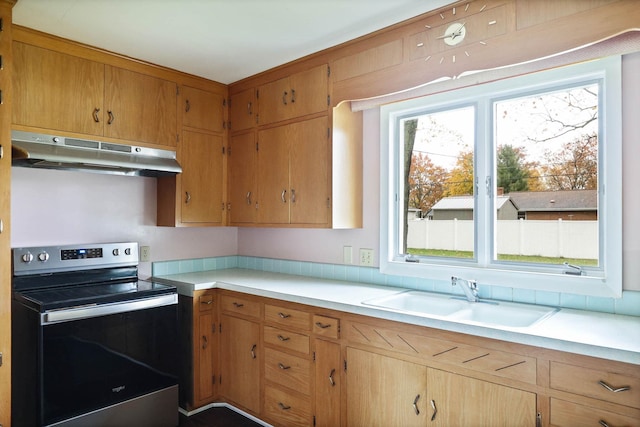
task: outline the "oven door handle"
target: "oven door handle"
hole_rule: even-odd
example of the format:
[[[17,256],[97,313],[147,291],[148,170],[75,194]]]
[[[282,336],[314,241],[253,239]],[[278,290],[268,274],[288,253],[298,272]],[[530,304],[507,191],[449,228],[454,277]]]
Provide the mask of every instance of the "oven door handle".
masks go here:
[[[95,305],[65,309],[52,311],[41,314],[41,324],[44,325],[62,322],[89,318],[127,312],[158,307],[174,304],[177,304],[178,300],[177,294],[168,294],[144,299],[100,305]]]

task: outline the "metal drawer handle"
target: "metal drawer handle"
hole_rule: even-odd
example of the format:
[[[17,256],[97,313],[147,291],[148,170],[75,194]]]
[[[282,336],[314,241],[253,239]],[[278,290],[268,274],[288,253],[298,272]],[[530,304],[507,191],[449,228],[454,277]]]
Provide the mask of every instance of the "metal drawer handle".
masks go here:
[[[279,335],[277,336],[280,341],[284,342],[290,340],[290,338],[288,337],[284,337],[281,335]]]
[[[430,402],[433,410],[434,411],[432,417],[431,416],[431,421],[434,421],[436,417],[437,413],[437,408],[434,400],[430,400],[432,401]]]
[[[320,322],[316,322],[315,325],[320,328],[323,329],[327,329],[327,328],[331,327],[331,324],[324,324]]]
[[[598,384],[609,391],[615,393],[621,392],[628,391],[630,390],[630,386],[625,386],[617,388],[614,388],[609,385],[605,382],[603,381],[599,381]]]
[[[256,344],[253,344],[250,351],[252,358],[252,359],[256,359],[256,355],[255,351],[257,346]]]
[[[413,402],[413,406],[415,414],[418,415],[420,414],[419,408],[418,408],[417,404],[420,398],[420,394],[418,394],[415,398]]]
[[[210,305],[213,303],[213,300],[209,300],[207,301],[200,301],[201,304],[205,304]]]
[[[608,423],[607,422],[603,420],[599,420],[599,422],[600,426],[605,427],[610,427]]]
[[[112,111],[108,111],[108,114],[109,118],[107,124],[110,125],[114,122],[115,118],[114,113],[113,115]]]
[[[100,108],[95,108],[93,112],[93,118],[96,123],[98,123],[100,122],[98,114],[100,112]]]
[[[233,305],[237,308],[241,308],[245,305],[242,303],[233,302]]]
[[[206,349],[208,345],[208,341],[206,336],[204,334],[202,337],[203,342],[202,345],[202,349]]]
[[[284,404],[281,402],[277,403],[282,410],[287,410],[291,409],[291,406],[288,406]]]
[[[296,202],[296,196],[295,189],[292,188],[291,191],[291,202],[294,203]]]
[[[285,366],[284,364],[280,363],[278,363],[278,367],[282,370],[287,370],[291,368],[291,366]]]
[[[279,311],[278,315],[280,318],[285,319],[291,317],[291,315],[280,312]]]
[[[329,376],[329,381],[331,385],[331,386],[335,386],[334,375],[336,370],[334,369],[332,369]]]
[[[281,201],[284,203],[286,203],[286,194],[287,190],[285,189],[283,189],[281,195]]]
[[[187,114],[190,110],[190,103],[188,99],[185,102],[185,112],[187,112]]]

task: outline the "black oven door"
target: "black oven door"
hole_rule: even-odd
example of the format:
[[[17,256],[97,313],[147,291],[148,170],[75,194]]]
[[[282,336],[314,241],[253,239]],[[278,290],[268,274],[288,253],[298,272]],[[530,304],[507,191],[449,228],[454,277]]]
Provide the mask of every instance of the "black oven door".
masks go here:
[[[35,387],[36,406],[33,412],[28,411],[28,404],[24,408],[27,413],[15,414],[24,420],[36,412],[38,418],[33,424],[46,426],[77,417],[161,390],[176,386],[178,367],[177,340],[177,304],[77,319],[40,325],[37,343],[22,343],[36,350],[38,361],[35,376],[23,372],[22,379],[32,378],[36,384],[22,384],[28,396]],[[177,400],[173,409],[177,421]],[[17,425],[24,425],[14,417]]]

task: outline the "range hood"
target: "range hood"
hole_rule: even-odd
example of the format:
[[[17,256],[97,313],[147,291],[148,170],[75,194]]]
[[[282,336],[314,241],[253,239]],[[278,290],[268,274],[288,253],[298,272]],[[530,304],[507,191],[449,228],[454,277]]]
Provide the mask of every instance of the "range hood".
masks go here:
[[[148,148],[123,144],[19,131],[12,130],[12,166],[39,168],[71,170],[139,176],[163,176],[181,173],[182,169],[176,160],[176,151]]]

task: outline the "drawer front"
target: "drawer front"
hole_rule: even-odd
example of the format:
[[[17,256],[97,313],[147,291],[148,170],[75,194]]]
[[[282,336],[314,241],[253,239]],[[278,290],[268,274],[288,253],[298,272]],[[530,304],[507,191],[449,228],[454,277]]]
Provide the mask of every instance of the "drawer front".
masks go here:
[[[552,425],[560,427],[589,426],[617,426],[640,427],[640,420],[614,413],[561,400],[552,398],[550,410],[550,420]]]
[[[290,426],[308,426],[312,425],[311,412],[311,402],[309,397],[299,394],[290,393],[268,385],[265,389],[265,413],[268,419],[277,420],[277,425]]]
[[[318,315],[313,315],[313,332],[314,334],[328,338],[337,339],[339,338],[340,329],[339,324],[340,326],[339,319]]]
[[[622,405],[638,408],[640,408],[640,378],[609,372],[602,370],[590,369],[572,365],[556,362],[551,362],[550,382],[551,388],[591,397]]]
[[[287,327],[299,329],[306,331],[310,331],[310,326],[311,314],[301,311],[277,306],[271,305],[265,305],[265,312],[264,317],[267,322],[273,323]]]
[[[304,394],[310,395],[310,368],[311,364],[309,360],[267,348],[265,351],[265,379]]]
[[[224,295],[220,297],[221,305],[221,310],[226,312],[240,314],[258,319],[261,315],[260,310],[260,303],[258,302],[233,295]]]
[[[209,291],[202,292],[204,293],[199,293],[197,297],[198,310],[201,312],[205,312],[213,310],[214,306],[214,297],[213,292]]]
[[[283,330],[265,325],[264,330],[264,342],[281,348],[291,350],[305,354],[309,354],[310,348],[310,341],[308,335],[301,334]]]

